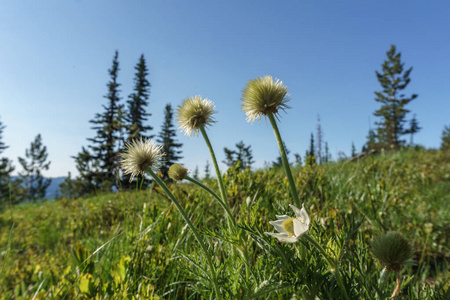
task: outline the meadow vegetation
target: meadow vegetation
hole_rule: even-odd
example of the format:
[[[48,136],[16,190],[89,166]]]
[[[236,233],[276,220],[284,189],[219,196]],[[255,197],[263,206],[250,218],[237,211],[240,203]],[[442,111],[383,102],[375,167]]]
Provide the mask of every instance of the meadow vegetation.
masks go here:
[[[215,298],[208,265],[195,237],[160,187],[153,184],[151,188],[133,191],[102,194],[90,197],[18,205],[5,208],[0,214],[0,299],[204,299]],[[383,274],[381,265],[373,256],[369,245],[372,238],[383,232],[398,231],[410,242],[414,251],[414,265],[402,267],[402,282],[399,299],[444,299],[449,296],[450,156],[442,151],[409,148],[398,152],[377,154],[358,161],[293,166],[293,175],[300,199],[312,220],[308,234],[330,254],[339,256],[343,286],[350,299],[385,299],[390,297],[395,286],[394,273]],[[244,170],[235,165],[224,173],[223,180],[229,205],[237,224],[235,231],[230,230],[222,207],[205,190],[186,182],[169,184],[169,188],[203,237],[214,265],[221,297],[225,299],[296,299],[344,299],[344,294],[323,256],[307,239],[302,238],[295,244],[281,243],[263,232],[274,232],[269,222],[275,219],[275,215],[292,215],[289,184],[283,169]],[[202,182],[215,191],[219,190],[217,182],[212,179]]]

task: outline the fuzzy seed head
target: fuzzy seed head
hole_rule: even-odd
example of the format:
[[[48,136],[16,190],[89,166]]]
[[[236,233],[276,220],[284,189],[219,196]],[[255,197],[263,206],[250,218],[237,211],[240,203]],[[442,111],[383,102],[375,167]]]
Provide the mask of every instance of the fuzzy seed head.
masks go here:
[[[160,160],[165,154],[161,152],[162,146],[157,146],[153,140],[146,139],[143,141],[141,137],[139,140],[135,139],[129,143],[125,145],[127,149],[119,155],[122,156],[121,167],[124,171],[124,175],[131,174],[130,183],[134,178],[134,177],[139,175],[144,175],[147,168],[151,168],[155,170],[160,167]]]
[[[169,177],[176,181],[181,181],[184,179],[188,172],[188,169],[184,167],[179,164],[174,164],[169,168],[168,173]]]
[[[279,110],[284,110],[290,107],[286,104],[289,100],[288,88],[278,79],[273,80],[272,76],[265,76],[263,77],[259,77],[248,82],[242,93],[242,110],[246,113],[247,121],[252,123],[257,119],[259,122],[262,116],[271,113],[278,117]]]
[[[202,100],[202,97],[197,95],[183,100],[182,104],[178,106],[177,113],[177,120],[179,124],[179,129],[189,136],[193,135],[198,135],[199,129],[201,125],[205,127],[211,125],[215,122],[212,117],[215,107],[214,103],[206,98]]]
[[[373,239],[370,244],[372,253],[388,271],[398,272],[403,265],[411,264],[411,260],[413,256],[413,250],[409,242],[405,239],[401,233],[395,232],[389,232],[385,234],[381,234]]]

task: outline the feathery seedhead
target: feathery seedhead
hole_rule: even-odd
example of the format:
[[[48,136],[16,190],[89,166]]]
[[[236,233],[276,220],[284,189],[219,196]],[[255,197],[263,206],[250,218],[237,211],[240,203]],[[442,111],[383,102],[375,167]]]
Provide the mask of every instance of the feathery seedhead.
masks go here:
[[[390,232],[386,233],[383,233],[372,239],[370,244],[371,250],[373,254],[388,271],[392,271],[396,272],[400,271],[402,266],[412,264],[413,250],[409,242],[401,233],[397,232]]]
[[[121,167],[124,171],[124,174],[131,174],[130,183],[134,178],[134,177],[140,175],[138,174],[144,175],[147,168],[151,168],[155,170],[161,166],[160,160],[165,154],[161,152],[162,146],[157,146],[153,140],[146,139],[143,141],[141,137],[139,140],[135,139],[129,143],[125,145],[127,149],[119,155],[124,159],[121,162]]]
[[[259,122],[262,116],[271,113],[278,117],[279,110],[283,110],[291,108],[286,104],[289,100],[288,88],[278,79],[273,80],[272,76],[267,76],[259,77],[248,82],[242,93],[242,110],[246,113],[247,121],[252,123],[257,119]]]
[[[184,167],[179,164],[172,164],[168,171],[168,173],[169,177],[176,181],[181,181],[184,179],[188,172],[188,169]]]
[[[179,124],[179,129],[189,136],[193,135],[198,135],[199,129],[201,125],[205,127],[211,125],[215,122],[212,117],[215,108],[214,103],[206,98],[203,100],[201,96],[197,95],[183,100],[182,104],[178,106],[177,113],[178,117],[177,120]]]

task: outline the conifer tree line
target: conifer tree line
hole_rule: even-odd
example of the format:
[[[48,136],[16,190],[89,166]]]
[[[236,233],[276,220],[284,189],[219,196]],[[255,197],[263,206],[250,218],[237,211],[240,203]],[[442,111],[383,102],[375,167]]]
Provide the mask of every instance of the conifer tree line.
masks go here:
[[[127,100],[123,101],[120,88],[119,75],[120,68],[118,51],[116,51],[113,58],[112,65],[108,72],[110,78],[107,84],[107,92],[104,97],[106,99],[101,113],[97,113],[91,121],[94,136],[86,139],[90,144],[86,147],[82,147],[81,151],[74,158],[79,175],[77,178],[73,179],[69,176],[61,186],[63,196],[74,197],[99,191],[108,191],[136,187],[136,179],[130,183],[130,176],[122,174],[120,167],[120,152],[125,149],[127,143],[135,139],[154,138],[153,127],[149,125],[149,118],[152,114],[148,112],[151,83],[148,80],[149,71],[143,53],[140,57],[135,67],[133,91],[128,95]],[[157,140],[163,147],[166,156],[161,170],[163,178],[168,179],[167,174],[169,166],[182,158],[180,149],[183,144],[176,142],[176,132],[173,122],[173,112],[169,103],[164,110],[165,116],[161,131],[158,135]]]
[[[119,154],[132,139],[156,138],[157,142],[162,145],[166,156],[161,169],[161,177],[167,180],[167,171],[170,165],[180,160],[182,144],[177,141],[175,126],[173,120],[173,108],[168,103],[163,111],[164,119],[159,134],[153,133],[154,127],[150,125],[149,101],[151,84],[148,80],[149,72],[144,55],[140,56],[134,69],[133,88],[126,98],[122,95],[121,84],[119,78],[120,68],[118,51],[113,55],[112,65],[108,70],[109,78],[101,112],[94,115],[90,122],[93,135],[87,138],[88,145],[82,147],[77,155],[73,156],[79,176],[73,179],[70,173],[61,187],[62,196],[75,197],[95,192],[135,187],[138,182],[129,182],[130,177],[123,175],[119,168],[120,160]],[[373,151],[395,151],[414,144],[414,135],[422,129],[415,114],[409,119],[407,105],[419,96],[416,94],[408,94],[404,92],[411,80],[412,67],[407,68],[395,46],[391,44],[380,71],[376,70],[375,75],[381,87],[375,94],[374,100],[381,105],[373,114],[376,118],[375,128],[370,128],[360,155],[353,141],[350,148],[351,158]],[[1,155],[8,147],[3,140],[3,133],[6,127],[0,120],[0,206],[6,202],[17,203],[24,201],[35,201],[45,197],[45,191],[51,181],[42,176],[42,172],[49,169],[48,153],[39,133],[29,146],[25,151],[25,156],[18,159],[21,170],[17,170],[19,175],[12,180],[12,173],[17,168],[10,159]],[[317,115],[316,138],[311,132],[309,147],[303,158],[307,165],[322,164],[331,161],[328,144],[324,139],[319,115]],[[224,147],[225,160],[223,162],[229,167],[238,165],[240,170],[251,169],[254,162],[251,147],[240,140],[235,150]],[[450,127],[446,126],[442,134],[442,149],[448,152],[450,148]],[[294,153],[296,165],[302,165],[302,158],[298,153]],[[210,166],[208,161],[205,168],[205,176],[210,177]],[[270,164],[274,167],[280,166],[281,157]],[[342,151],[339,156],[343,159],[348,158]],[[198,178],[198,166],[194,172],[194,177]],[[404,137],[409,137],[409,142]]]
[[[3,132],[6,127],[0,120],[0,210],[9,203],[14,204],[20,203],[24,201],[37,201],[45,198],[45,194],[47,187],[51,184],[51,179],[43,177],[42,172],[49,169],[50,163],[46,146],[42,145],[42,138],[39,133],[30,144],[30,148],[25,150],[25,157],[17,157],[22,169],[13,181],[12,172],[16,169],[11,160],[6,157],[1,157],[2,153],[9,147],[3,141]]]

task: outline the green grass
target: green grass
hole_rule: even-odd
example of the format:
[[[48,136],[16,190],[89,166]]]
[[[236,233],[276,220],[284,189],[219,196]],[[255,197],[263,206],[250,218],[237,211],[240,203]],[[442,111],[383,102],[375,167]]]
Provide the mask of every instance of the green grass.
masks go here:
[[[100,195],[88,198],[19,205],[4,210],[0,216],[0,299],[58,299],[152,299],[185,299],[209,298],[213,292],[204,258],[195,240],[174,207],[159,189]],[[345,287],[351,299],[388,298],[394,288],[394,274],[389,275],[385,284],[378,283],[381,267],[371,254],[368,244],[373,235],[387,231],[399,231],[414,245],[416,265],[403,270],[404,285],[400,299],[443,299],[448,293],[450,251],[449,247],[450,217],[450,159],[440,151],[410,149],[400,152],[377,155],[358,162],[331,163],[321,166],[294,168],[294,177],[301,199],[312,220],[310,235],[332,254],[342,251],[341,266]],[[237,168],[228,170],[224,177],[228,200],[241,230],[234,236],[225,230],[227,224],[223,209],[204,191],[190,184],[171,186],[172,191],[209,243],[209,250],[219,271],[218,279],[224,298],[245,299],[257,298],[288,299],[293,295],[307,299],[316,295],[321,299],[341,299],[340,289],[320,254],[304,238],[295,244],[282,244],[263,233],[275,231],[268,222],[275,219],[276,214],[293,214],[288,207],[290,196],[287,178],[281,170],[267,170],[239,172]],[[242,258],[241,247],[248,249],[248,261]],[[218,192],[216,183],[212,180],[205,183]]]

